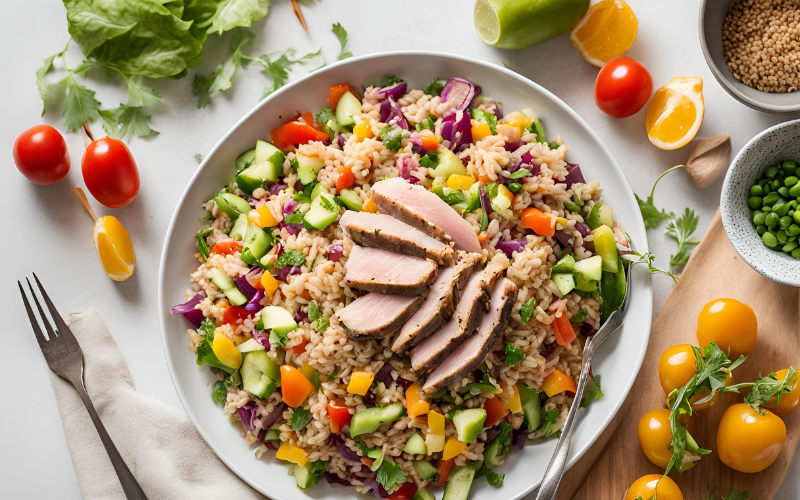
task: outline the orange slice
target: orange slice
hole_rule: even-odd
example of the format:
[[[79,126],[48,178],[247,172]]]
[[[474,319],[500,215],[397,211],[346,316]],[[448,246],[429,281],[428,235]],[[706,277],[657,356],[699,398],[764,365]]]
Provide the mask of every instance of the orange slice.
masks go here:
[[[704,102],[702,93],[703,81],[701,77],[675,77],[657,90],[648,108],[646,116],[646,128],[648,137],[651,143],[662,150],[672,150],[680,148],[689,143],[696,135],[702,123],[704,114]]]
[[[135,269],[135,254],[130,236],[118,219],[112,216],[105,216],[98,219],[95,224],[93,236],[95,248],[103,269],[110,278],[116,281],[123,281],[131,277]]]
[[[596,66],[601,67],[610,60],[622,55],[630,49],[636,38],[638,27],[638,20],[629,5],[623,0],[603,0],[590,7],[586,14],[571,32],[570,37],[575,47],[579,50],[586,61]]]

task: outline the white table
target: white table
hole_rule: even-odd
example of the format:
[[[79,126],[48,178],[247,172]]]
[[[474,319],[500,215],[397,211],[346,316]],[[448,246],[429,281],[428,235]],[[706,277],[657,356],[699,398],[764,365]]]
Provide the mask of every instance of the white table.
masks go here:
[[[5,264],[0,272],[2,301],[10,312],[3,317],[4,401],[0,418],[0,483],[7,498],[81,498],[44,360],[32,336],[14,281],[37,271],[62,313],[94,306],[101,312],[123,353],[140,391],[180,409],[164,360],[159,331],[156,301],[157,271],[163,239],[176,202],[197,166],[195,154],[203,154],[257,101],[268,81],[254,68],[238,73],[232,90],[216,98],[211,106],[199,111],[190,92],[190,79],[154,83],[169,105],[154,109],[153,127],[162,134],[150,140],[133,139],[128,142],[140,168],[142,183],[138,198],[128,207],[112,211],[91,200],[98,215],[114,213],[130,231],[138,255],[135,277],[124,283],[111,282],[103,273],[93,252],[91,222],[73,195],[74,186],[84,186],[79,168],[83,142],[79,133],[65,135],[72,155],[72,169],[65,181],[51,186],[33,186],[16,171],[11,160],[11,148],[16,135],[27,127],[44,121],[62,129],[62,119],[52,110],[42,121],[34,74],[44,58],[62,49],[68,36],[64,5],[55,0],[30,0],[6,3],[0,22],[3,67],[2,134],[5,163],[0,175],[7,228],[0,250]],[[662,170],[685,161],[689,151],[663,152],[650,145],[644,132],[644,112],[623,120],[608,118],[594,105],[592,92],[597,69],[583,61],[566,36],[515,53],[486,47],[473,32],[471,0],[393,2],[324,0],[303,9],[312,34],[309,40],[293,16],[288,0],[275,1],[267,19],[255,25],[259,53],[294,47],[300,54],[322,47],[326,61],[333,62],[339,51],[338,42],[330,31],[332,22],[341,22],[350,34],[349,49],[356,55],[396,49],[434,49],[506,64],[557,94],[589,123],[616,155],[636,193],[645,195]],[[648,0],[628,0],[639,19],[639,37],[629,54],[649,67],[657,87],[677,75],[701,75],[705,81],[706,113],[700,136],[731,133],[734,153],[759,131],[789,118],[755,112],[729,97],[714,80],[703,59],[697,35],[697,0],[673,0],[668,3]],[[720,182],[704,190],[696,189],[680,171],[662,180],[656,195],[657,203],[677,213],[690,205],[700,216],[700,236],[710,222],[719,203]],[[89,85],[108,108],[124,100],[121,80],[110,86],[101,79]],[[664,268],[675,245],[659,230],[650,233],[650,245]],[[783,500],[800,497],[800,463],[796,461],[778,497]],[[209,74],[227,43],[209,43],[203,73]],[[656,311],[672,285],[670,278],[655,276],[654,280]],[[81,55],[73,47],[69,59],[76,65]],[[94,124],[95,134],[101,134],[100,124]]]

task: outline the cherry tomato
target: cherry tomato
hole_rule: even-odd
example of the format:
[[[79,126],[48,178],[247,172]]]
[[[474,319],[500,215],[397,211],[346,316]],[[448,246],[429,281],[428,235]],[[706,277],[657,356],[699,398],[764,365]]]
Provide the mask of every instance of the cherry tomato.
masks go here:
[[[626,57],[619,57],[610,61],[600,70],[595,83],[594,95],[597,106],[605,113],[616,118],[628,117],[639,111],[647,102],[652,92],[653,86],[652,76],[644,65],[633,59]]]
[[[65,141],[59,132],[54,128],[48,125],[37,125],[27,129],[21,133],[15,141],[13,147],[13,157],[18,170],[29,180],[37,184],[44,185],[60,182],[68,173],[70,166],[70,159]]]
[[[242,243],[233,239],[216,242],[208,253],[212,254],[231,255],[242,250]]]
[[[316,129],[304,122],[295,121],[286,124],[271,131],[271,137],[274,145],[279,149],[285,149],[290,146],[304,144],[314,141],[319,141],[324,142],[329,140],[329,135]]]
[[[755,313],[751,307],[737,300],[729,298],[722,298],[710,302],[704,306],[698,318],[697,329],[697,335],[698,343],[701,348],[707,347],[711,342],[715,342],[726,354],[730,348],[729,358],[733,361],[743,355],[748,356],[756,344],[757,336],[757,321]]]
[[[632,484],[627,491],[624,500],[635,500],[639,498],[646,499],[656,498],[659,500],[683,500],[683,496],[678,486],[671,478],[657,474],[652,474],[641,477]]]
[[[86,149],[82,161],[82,171],[85,183],[88,189],[97,201],[110,208],[120,208],[133,201],[139,191],[140,183],[139,171],[133,156],[127,147],[122,141],[108,137],[93,141]]]
[[[791,392],[781,397],[780,401],[776,407],[775,402],[776,398],[770,399],[765,406],[770,409],[770,411],[776,415],[783,415],[797,408],[800,403],[800,384],[798,384],[798,380],[800,380],[800,374],[798,374],[793,382]],[[789,370],[784,368],[776,373],[776,380],[785,380]]]
[[[768,410],[761,410],[763,414],[746,404],[741,403],[730,406],[724,413],[719,424],[717,436],[717,451],[722,462],[737,471],[751,473],[762,471],[773,463],[782,449],[786,438],[786,427],[783,421]]]
[[[670,411],[666,409],[658,409],[646,413],[640,420],[638,426],[638,436],[642,450],[651,462],[662,469],[666,469],[672,457],[672,452],[670,449],[672,437],[669,420]]]
[[[418,489],[416,485],[413,481],[408,481],[404,483],[399,487],[395,489],[394,492],[387,497],[390,500],[411,500],[415,496]]]
[[[554,335],[558,344],[562,346],[566,346],[576,338],[576,335],[573,327],[566,315],[564,314],[555,318],[552,324],[554,332]]]
[[[237,306],[228,306],[225,310],[222,317],[222,324],[236,324],[239,320],[243,320],[249,317],[255,313],[248,311],[245,307]]]
[[[692,346],[688,344],[682,344],[671,347],[664,351],[659,361],[658,368],[658,372],[661,385],[667,397],[674,390],[683,386],[696,374],[696,358]]]
[[[338,399],[329,400],[327,404],[327,411],[330,421],[331,432],[338,434],[340,433],[342,428],[350,423],[352,416],[347,405],[346,404],[343,399],[337,398]]]

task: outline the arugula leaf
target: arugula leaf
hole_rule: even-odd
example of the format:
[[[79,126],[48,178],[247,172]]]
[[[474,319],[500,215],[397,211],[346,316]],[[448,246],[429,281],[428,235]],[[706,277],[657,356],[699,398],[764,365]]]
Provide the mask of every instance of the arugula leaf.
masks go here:
[[[572,317],[570,321],[577,324],[583,322],[586,318],[588,313],[586,309],[582,308],[579,312]]]
[[[182,17],[188,20],[194,20],[195,28],[204,35],[216,34],[220,35],[224,32],[240,27],[247,28],[251,26],[253,22],[260,20],[267,15],[272,0],[195,0],[187,3]]]
[[[315,300],[312,300],[308,305],[308,309],[307,309],[309,318],[312,322],[316,322],[318,332],[323,333],[329,325],[329,321],[320,310]]]
[[[207,242],[205,238],[213,232],[213,228],[209,226],[202,229],[197,233],[197,248],[199,252],[203,259],[207,259],[209,256],[209,248]]]
[[[494,115],[485,111],[478,109],[472,109],[472,117],[477,120],[481,118],[488,124],[492,135],[497,135],[497,117]]]
[[[588,407],[591,402],[596,399],[599,399],[604,396],[600,384],[600,375],[595,375],[593,378],[589,379],[588,383],[585,389],[583,397],[580,404],[580,408],[584,408]]]
[[[672,268],[684,266],[687,263],[692,250],[699,242],[690,239],[697,227],[699,220],[694,211],[687,207],[684,213],[681,217],[670,222],[666,230],[666,234],[675,240],[678,244],[676,253],[670,256],[670,265]]]
[[[142,107],[130,107],[124,104],[120,104],[118,108],[100,111],[100,116],[103,122],[103,128],[109,136],[119,139],[122,139],[130,133],[139,137],[146,137],[160,134],[149,126],[150,116],[144,113]]]
[[[537,430],[544,431],[544,438],[550,437],[554,435],[561,430],[560,428],[556,429],[557,425],[557,420],[560,414],[559,408],[553,408],[552,410],[546,411],[542,413],[542,420],[540,428]]]
[[[523,323],[528,323],[534,315],[536,304],[536,297],[532,297],[520,308],[520,318]]]
[[[396,463],[389,460],[383,460],[378,470],[376,479],[383,487],[387,493],[392,494],[395,490],[397,485],[401,485],[406,481],[407,477],[406,472],[402,471]]]
[[[269,54],[265,54],[259,57],[253,57],[241,54],[242,59],[259,64],[262,68],[262,72],[272,80],[272,85],[266,88],[261,97],[263,99],[283,86],[288,80],[290,70],[298,65],[306,67],[310,67],[319,64],[318,68],[324,65],[321,61],[321,49],[316,52],[309,53],[299,58],[294,59],[295,49],[289,48],[274,60],[269,58]]]
[[[402,140],[404,136],[404,130],[399,127],[392,127],[388,125],[380,130],[379,135],[380,138],[386,148],[392,151],[398,151],[402,146]]]
[[[294,267],[299,267],[305,264],[306,259],[304,254],[298,251],[291,249],[284,249],[280,256],[276,261],[273,268],[279,269],[287,265]]]
[[[510,179],[519,179],[526,176],[531,174],[531,171],[526,168],[520,168],[520,169],[512,173],[507,177]]]
[[[311,412],[303,407],[304,406],[300,406],[295,409],[290,421],[290,424],[293,430],[296,432],[301,430],[312,420],[313,416]]]
[[[493,471],[489,467],[484,467],[483,471],[486,477],[487,483],[496,488],[502,487],[504,479],[504,474],[499,474]]]
[[[348,41],[348,36],[346,30],[342,27],[340,23],[335,23],[337,24],[333,24],[332,31],[339,41],[340,45],[340,53],[337,59],[341,60],[354,56],[351,52],[345,50],[346,45]]]
[[[445,85],[445,83],[437,77],[428,84],[425,90],[425,94],[432,95],[440,96],[443,89]]]
[[[520,363],[525,359],[525,354],[522,349],[518,346],[514,344],[509,342],[505,342],[504,352],[505,352],[505,364],[511,367],[515,366]]]
[[[192,93],[198,98],[197,107],[200,108],[204,107],[211,103],[212,98],[219,93],[230,89],[232,85],[232,80],[239,66],[245,64],[247,60],[242,58],[242,50],[244,46],[253,42],[255,35],[250,31],[246,29],[237,29],[234,38],[231,43],[229,49],[230,54],[218,65],[211,74],[207,76],[196,74],[192,84]]]
[[[726,496],[724,496],[722,500],[746,500],[748,496],[748,492],[742,492],[734,488],[734,489],[730,490]]]
[[[668,271],[655,267],[653,263],[655,258],[651,251],[644,254],[640,254],[634,251],[632,254],[640,259],[637,260],[625,259],[633,265],[642,264],[647,264],[649,270],[652,275],[658,273],[666,275],[671,277],[676,284],[679,278],[675,275]]]
[[[760,408],[767,404],[770,399],[775,398],[775,405],[779,403],[781,398],[789,394],[794,386],[797,379],[797,374],[794,368],[790,367],[784,380],[778,380],[774,371],[765,377],[760,377],[757,381],[752,384],[752,389],[744,398],[745,403],[755,408]]]

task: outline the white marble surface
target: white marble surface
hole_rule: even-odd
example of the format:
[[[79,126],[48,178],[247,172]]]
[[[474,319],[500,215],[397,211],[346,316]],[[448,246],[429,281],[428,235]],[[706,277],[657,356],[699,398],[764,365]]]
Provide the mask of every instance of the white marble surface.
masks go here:
[[[91,243],[91,222],[75,199],[72,189],[83,184],[79,168],[83,141],[77,133],[66,136],[74,164],[68,178],[57,185],[41,187],[27,182],[15,169],[10,157],[13,140],[23,128],[42,122],[34,75],[44,58],[60,50],[68,37],[64,6],[56,0],[30,0],[6,3],[0,25],[3,70],[0,137],[6,160],[0,175],[7,229],[0,251],[5,264],[0,271],[0,296],[11,312],[4,315],[3,349],[6,380],[0,422],[0,483],[7,498],[81,498],[45,365],[25,317],[14,281],[37,271],[61,312],[96,306],[106,320],[141,391],[180,409],[164,360],[156,311],[157,268],[166,227],[178,198],[197,165],[194,155],[206,153],[221,135],[255,104],[268,82],[253,68],[237,75],[233,90],[216,98],[212,106],[199,111],[190,92],[190,79],[154,83],[169,105],[154,109],[153,127],[162,134],[150,140],[133,139],[128,142],[141,170],[142,184],[138,198],[130,206],[113,211],[92,203],[99,215],[112,213],[122,220],[134,239],[138,261],[135,276],[125,283],[114,283],[101,272]],[[597,69],[584,62],[566,36],[514,53],[484,46],[473,32],[471,0],[386,2],[345,0],[322,0],[304,10],[312,35],[307,38],[293,16],[288,0],[276,0],[267,19],[254,26],[260,53],[294,47],[301,53],[321,47],[327,62],[335,61],[339,46],[329,27],[340,21],[350,33],[349,49],[356,55],[396,49],[431,49],[462,54],[508,66],[546,87],[572,106],[595,130],[616,155],[636,193],[645,195],[660,172],[686,160],[687,151],[663,152],[650,145],[644,131],[644,112],[623,120],[609,118],[596,109],[592,94]],[[763,114],[745,107],[726,94],[711,76],[700,50],[697,31],[698,0],[628,0],[639,18],[639,35],[629,55],[648,66],[657,86],[677,75],[701,75],[705,82],[706,116],[700,135],[731,133],[734,153],[759,131],[790,118]],[[683,172],[664,178],[656,195],[658,203],[675,212],[691,206],[700,214],[700,231],[708,226],[718,205],[721,181],[704,190],[695,189]],[[659,264],[666,266],[674,244],[659,231],[651,231],[650,242]],[[124,99],[120,86],[98,81],[90,84],[107,108]],[[777,499],[786,500],[800,497],[800,463],[795,462]],[[666,277],[654,277],[656,311],[673,283]],[[224,42],[206,52],[205,74],[209,72]],[[61,118],[51,111],[42,120],[61,128]],[[78,50],[68,53],[73,65],[79,62]],[[701,493],[687,492],[693,498]]]

